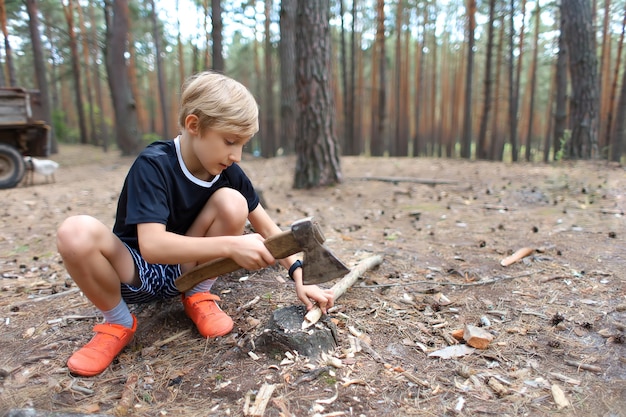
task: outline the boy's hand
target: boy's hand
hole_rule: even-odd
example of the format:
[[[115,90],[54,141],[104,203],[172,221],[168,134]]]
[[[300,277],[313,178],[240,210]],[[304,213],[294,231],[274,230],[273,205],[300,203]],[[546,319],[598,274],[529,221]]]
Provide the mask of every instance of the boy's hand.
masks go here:
[[[326,314],[328,309],[332,307],[334,303],[334,292],[330,289],[322,289],[316,285],[296,285],[296,293],[298,297],[305,305],[308,310],[312,309],[314,305],[313,301],[317,303],[323,313]]]
[[[259,234],[245,234],[247,235],[237,236],[235,244],[232,249],[229,257],[235,261],[239,265],[245,269],[250,270],[257,270],[266,267],[275,263],[276,261],[270,252],[264,244],[264,238]]]

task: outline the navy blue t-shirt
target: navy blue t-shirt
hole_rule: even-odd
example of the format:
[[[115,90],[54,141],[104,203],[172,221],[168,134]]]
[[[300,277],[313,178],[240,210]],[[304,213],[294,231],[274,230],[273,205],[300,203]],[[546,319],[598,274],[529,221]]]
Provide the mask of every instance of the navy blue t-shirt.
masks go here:
[[[220,188],[227,187],[237,190],[246,198],[250,213],[259,205],[259,198],[249,179],[237,164],[233,164],[209,182],[203,181],[193,176],[184,165],[180,151],[179,138],[172,140],[154,142],[144,149],[135,160],[128,173],[118,201],[115,225],[113,231],[123,242],[138,250],[137,224],[146,223],[158,223],[166,225],[166,231],[184,235],[214,192]]]

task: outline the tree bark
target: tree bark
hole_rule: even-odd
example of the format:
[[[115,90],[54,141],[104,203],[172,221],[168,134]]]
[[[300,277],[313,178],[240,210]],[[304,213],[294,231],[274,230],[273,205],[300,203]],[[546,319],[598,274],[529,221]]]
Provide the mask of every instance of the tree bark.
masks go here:
[[[617,55],[611,88],[608,110],[606,134],[607,135],[606,142],[611,144],[611,148],[609,154],[609,159],[613,161],[618,161],[620,157],[615,152],[613,148],[616,137],[613,133],[613,125],[614,105],[616,97],[618,80],[625,35],[626,33],[626,8],[622,25],[622,29],[618,45]]]
[[[604,115],[608,113],[608,106],[607,94],[610,83],[610,71],[609,67],[611,60],[611,33],[609,29],[610,15],[611,0],[604,0],[604,10],[602,36],[602,41],[600,57],[599,82],[600,91],[599,92],[599,103],[600,115]],[[602,124],[600,119],[598,134],[599,149],[602,149],[609,144],[609,136],[606,135],[608,126],[606,123]]]
[[[157,80],[159,96],[162,124],[162,130],[161,135],[164,140],[168,140],[173,132],[170,131],[169,122],[169,115],[167,109],[168,99],[167,101],[166,86],[166,77],[164,73],[161,45],[161,32],[157,18],[157,15],[154,0],[150,0],[152,27],[152,32],[155,51],[155,56],[157,71]]]
[[[477,159],[484,159],[488,157],[487,138],[487,128],[492,99],[492,62],[494,39],[495,6],[496,0],[489,0],[489,14],[487,42],[484,82],[484,94],[483,111],[481,117],[478,140],[476,148]]]
[[[530,95],[528,130],[526,141],[525,156],[525,160],[531,162],[531,153],[533,130],[533,125],[535,109],[534,110],[535,100],[535,94],[537,75],[537,64],[539,44],[540,16],[541,10],[538,2],[535,11],[535,34],[533,44],[533,56],[531,66]]]
[[[124,156],[136,155],[142,148],[138,126],[136,107],[131,92],[125,55],[126,51],[126,43],[129,25],[128,20],[128,0],[105,0],[106,37],[105,58],[108,78],[115,116],[115,135],[118,146]]]
[[[497,56],[495,69],[496,73],[495,78],[494,111],[492,120],[491,135],[491,144],[489,156],[490,160],[502,161],[503,145],[503,139],[501,130],[500,115],[500,95],[501,87],[503,50],[504,48],[505,20],[503,15],[500,19],[500,29],[498,45],[496,55]]]
[[[282,0],[280,12],[280,42],[279,46],[280,56],[281,96],[281,127],[280,146],[284,149],[286,153],[293,153],[296,139],[297,126],[296,97],[296,87],[295,83],[296,77],[295,25],[297,6],[297,0]]]
[[[7,26],[7,20],[5,0],[0,0],[0,25],[4,38],[6,66],[9,78],[8,80],[9,86],[16,86],[16,78],[15,69],[13,61],[13,55],[11,45],[9,40],[9,36]]]
[[[272,58],[273,54],[273,48],[271,40],[271,12],[273,0],[265,0],[264,40],[264,84],[265,88],[264,93],[264,107],[261,112],[263,121],[262,150],[263,156],[268,157],[276,156],[277,147],[277,143],[275,127],[274,106],[274,94],[273,90],[274,82],[274,74]]]
[[[296,23],[296,49],[297,53],[296,82],[299,112],[298,127],[298,139],[296,143],[297,159],[294,186],[299,189],[332,185],[341,181],[342,177],[339,156],[339,147],[334,132],[335,117],[329,76],[331,45],[329,21],[330,7],[329,0],[309,0],[298,2]]]
[[[402,14],[403,6],[402,1],[398,1],[396,8],[395,29],[396,33],[395,40],[395,59],[394,78],[392,83],[393,89],[393,107],[390,112],[393,116],[392,127],[393,125],[393,134],[392,139],[389,144],[389,156],[399,156],[401,151],[400,146],[401,100],[402,76],[402,29]]]
[[[594,48],[594,32],[592,22],[591,6],[587,0],[562,0],[561,11],[564,17],[564,28],[569,54],[569,67],[572,87],[571,112],[570,123],[572,132],[568,148],[568,156],[572,159],[588,159],[598,157],[597,140],[597,112],[598,98],[597,59]]]
[[[48,148],[52,153],[57,152],[57,145],[52,122],[51,111],[51,105],[49,93],[44,54],[39,27],[39,15],[36,0],[26,0],[26,6],[29,17],[29,28],[33,52],[35,72],[37,80],[38,89],[40,93],[41,109],[45,121],[50,127],[50,132]]]
[[[356,119],[356,115],[361,113],[356,111],[357,107],[357,85],[356,81],[357,65],[357,47],[360,51],[360,44],[357,43],[357,28],[356,24],[358,16],[357,13],[357,0],[352,0],[352,19],[350,49],[350,80],[349,84],[350,88],[348,95],[349,95],[348,120],[346,125],[348,129],[346,136],[350,144],[349,149],[352,155],[359,155],[362,150],[362,141],[356,131],[356,126],[361,125]]]
[[[422,122],[423,118],[421,108],[422,110],[422,99],[424,96],[424,60],[425,60],[423,52],[425,47],[426,31],[426,23],[428,20],[428,14],[424,6],[423,20],[421,34],[421,38],[419,34],[415,47],[416,51],[415,56],[415,76],[414,111],[414,120],[413,153],[414,157],[424,155],[426,151],[425,142],[421,134]]]
[[[626,139],[626,71],[624,71],[622,77],[622,82],[620,95],[617,109],[616,110],[616,123],[615,130],[611,137],[609,157],[611,161],[620,162],[625,147]],[[615,79],[614,83],[615,85],[618,75],[619,59],[622,51],[626,26],[626,9],[625,12],[620,39],[618,58],[616,64]]]
[[[567,91],[568,77],[567,68],[568,54],[567,43],[565,39],[565,34],[563,30],[563,16],[561,13],[561,29],[558,42],[559,48],[556,66],[556,90],[555,103],[554,126],[553,149],[553,159],[557,159],[561,155],[564,150],[564,145],[567,122]]]
[[[344,2],[343,0],[339,0],[340,14],[340,46],[339,44],[341,62],[340,67],[341,85],[343,116],[343,131],[341,135],[342,153],[345,155],[352,154],[351,148],[351,141],[348,135],[349,129],[349,96],[347,58],[346,35],[344,17],[345,13]]]
[[[385,88],[385,73],[386,63],[385,40],[385,29],[384,22],[385,18],[384,9],[384,0],[377,0],[376,35],[375,42],[373,46],[374,50],[372,65],[373,65],[372,76],[373,81],[372,88],[372,103],[371,112],[372,116],[371,129],[370,151],[372,156],[383,156],[386,147],[384,135],[385,113],[385,103],[386,99]]]
[[[74,25],[73,9],[74,7],[73,0],[68,0],[68,4],[63,6],[66,20],[68,25],[69,43],[71,54],[71,62],[74,85],[75,103],[79,122],[80,142],[82,144],[87,144],[89,136],[87,131],[82,93],[82,85],[77,42]]]
[[[222,29],[223,30],[221,0],[212,0],[212,13],[211,17],[212,23],[212,39],[213,69],[218,72],[224,72],[225,69],[223,53]]]
[[[89,103],[88,111],[89,113],[89,125],[87,130],[89,133],[88,142],[94,145],[98,145],[99,140],[96,136],[95,107],[93,104],[93,87],[88,71],[85,75],[85,82],[87,103]],[[86,29],[84,16],[82,7],[78,2],[76,6],[79,19],[79,25],[82,41],[82,48],[83,62],[87,71],[91,67],[89,51],[90,51],[90,36]]]
[[[526,28],[525,21],[526,6],[527,0],[521,0],[522,5],[521,8],[522,24],[519,36],[519,51],[518,55],[514,89],[514,127],[511,128],[512,133],[511,137],[512,151],[512,161],[518,161],[519,157],[519,141],[518,134],[519,122],[520,94],[521,76],[523,64],[524,50],[525,28]],[[513,26],[511,30],[513,34],[514,32]]]
[[[185,66],[185,62],[183,50],[183,46],[181,36],[180,16],[179,9],[179,0],[176,0],[177,28],[177,44],[178,66],[179,80],[179,84],[182,85],[186,78]]]
[[[97,107],[99,111],[99,135],[96,136],[101,138],[101,145],[104,151],[108,151],[109,143],[109,127],[104,116],[105,112],[104,102],[102,89],[100,60],[98,52],[102,49],[94,43],[93,47],[90,51],[93,56],[92,62],[94,71],[92,71],[93,81],[95,91]],[[89,2],[89,14],[91,25],[90,32],[92,40],[97,39],[96,31],[98,30],[98,26],[96,22],[96,17],[95,12],[96,8],[93,2]]]
[[[475,18],[476,8],[476,0],[468,0],[468,36],[467,61],[465,87],[465,93],[464,104],[465,102],[464,114],[463,133],[461,147],[461,157],[467,159],[471,159],[472,131],[472,94],[473,72],[474,55],[475,33],[476,22]]]

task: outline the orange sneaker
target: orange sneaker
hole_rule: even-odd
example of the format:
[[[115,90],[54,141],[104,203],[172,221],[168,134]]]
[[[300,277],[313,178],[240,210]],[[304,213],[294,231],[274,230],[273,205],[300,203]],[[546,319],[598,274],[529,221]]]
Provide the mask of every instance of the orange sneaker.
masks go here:
[[[183,294],[182,299],[185,311],[187,315],[196,325],[200,334],[206,338],[223,336],[227,334],[232,330],[234,325],[233,321],[227,314],[222,311],[215,301],[220,301],[219,297],[208,292],[200,292],[187,297]]]
[[[87,344],[73,354],[66,363],[71,373],[83,376],[94,376],[99,374],[105,370],[115,358],[132,339],[136,331],[137,325],[136,317],[133,314],[133,327],[129,329],[123,326],[116,324],[105,323],[96,325],[93,329],[96,334]]]

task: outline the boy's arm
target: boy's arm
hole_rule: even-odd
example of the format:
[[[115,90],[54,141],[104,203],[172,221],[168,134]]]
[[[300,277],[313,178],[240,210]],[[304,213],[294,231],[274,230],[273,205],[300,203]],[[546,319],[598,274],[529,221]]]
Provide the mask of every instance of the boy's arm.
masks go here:
[[[252,234],[236,236],[196,237],[185,236],[166,231],[165,225],[158,223],[143,223],[137,225],[137,230],[140,250],[143,258],[149,263],[172,264],[181,264],[193,262],[203,263],[219,258],[231,258],[240,265],[249,270],[255,270],[274,263],[274,259],[263,243],[263,237],[258,234]]]
[[[295,283],[297,297],[306,305],[307,309],[311,309],[314,305],[312,301],[316,302],[325,314],[327,309],[333,306],[334,298],[332,290],[322,289],[316,285],[304,285],[302,282],[302,268],[297,268],[293,273],[293,279]],[[270,217],[260,204],[249,214],[248,218],[255,231],[265,238],[268,238],[274,235],[283,232]],[[298,258],[295,255],[279,260],[279,263],[288,270],[291,266]]]

